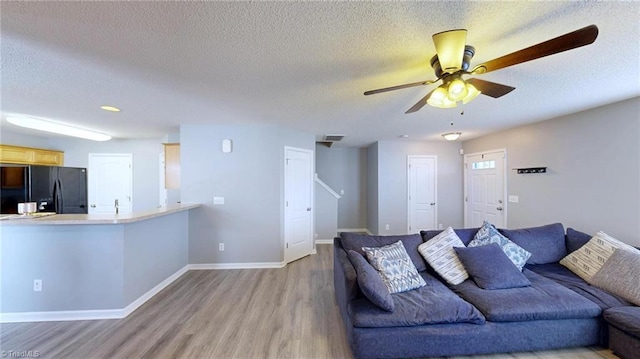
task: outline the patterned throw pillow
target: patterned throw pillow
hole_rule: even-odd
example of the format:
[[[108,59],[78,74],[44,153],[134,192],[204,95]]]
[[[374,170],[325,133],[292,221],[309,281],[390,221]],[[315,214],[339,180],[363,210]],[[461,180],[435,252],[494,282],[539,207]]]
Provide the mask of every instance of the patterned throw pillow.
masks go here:
[[[617,248],[623,248],[631,250],[635,250],[634,248],[612,237],[601,231],[599,231],[582,247],[563,258],[559,263],[566,267],[574,273],[590,283],[592,278],[601,268]]]
[[[455,285],[460,284],[470,277],[454,251],[453,247],[465,247],[463,243],[450,226],[448,228],[418,247],[418,251],[438,274],[450,284]]]
[[[494,243],[497,243],[515,266],[521,271],[524,266],[532,254],[511,241],[500,233],[493,225],[486,221],[485,220],[482,226],[476,234],[473,240],[469,243],[468,247],[475,247],[482,246]]]
[[[392,294],[403,292],[421,287],[427,284],[417,271],[402,242],[399,241],[390,245],[376,248],[364,247],[362,249],[365,253],[369,262],[381,275],[384,283]]]

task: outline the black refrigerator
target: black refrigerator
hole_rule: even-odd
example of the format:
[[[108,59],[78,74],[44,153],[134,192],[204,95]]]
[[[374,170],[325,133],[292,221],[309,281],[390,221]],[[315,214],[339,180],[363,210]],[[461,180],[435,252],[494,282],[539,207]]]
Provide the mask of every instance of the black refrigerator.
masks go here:
[[[17,213],[17,204],[23,202],[37,202],[38,212],[54,212],[59,214],[74,213],[87,214],[87,172],[85,168],[62,167],[52,166],[38,166],[0,165],[0,213],[5,214]]]

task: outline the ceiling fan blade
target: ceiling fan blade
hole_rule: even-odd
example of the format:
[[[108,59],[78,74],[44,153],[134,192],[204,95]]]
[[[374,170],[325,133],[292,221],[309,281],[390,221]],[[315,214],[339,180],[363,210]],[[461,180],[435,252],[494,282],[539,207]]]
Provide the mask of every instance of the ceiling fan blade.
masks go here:
[[[428,85],[433,83],[439,79],[435,80],[430,80],[412,83],[400,85],[384,88],[379,89],[371,90],[364,92],[364,95],[370,95],[384,92],[413,87],[423,85]]]
[[[436,50],[437,56],[443,72],[453,73],[461,69],[462,65],[467,35],[467,30],[463,29],[458,29],[438,33],[433,35],[432,37]]]
[[[408,110],[404,113],[407,114],[412,113],[417,111],[421,109],[426,103],[427,105],[427,101],[435,89],[431,91],[413,106]]]
[[[566,34],[521,50],[512,53],[489,61],[476,66],[471,72],[474,74],[481,74],[536,59],[573,49],[593,43],[598,35],[598,29],[596,25],[591,25]]]
[[[468,83],[471,84],[479,90],[483,94],[489,96],[493,98],[498,98],[507,94],[515,89],[515,87],[504,85],[475,78],[464,80]]]

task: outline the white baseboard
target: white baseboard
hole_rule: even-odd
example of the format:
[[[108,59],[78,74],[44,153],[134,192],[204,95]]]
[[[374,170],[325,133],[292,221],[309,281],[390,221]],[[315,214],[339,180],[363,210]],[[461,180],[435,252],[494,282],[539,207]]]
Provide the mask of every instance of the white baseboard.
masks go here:
[[[188,264],[182,268],[145,293],[140,297],[123,309],[123,314],[122,318],[126,317],[147,301],[157,294],[162,290],[180,277],[188,271]]]
[[[98,320],[113,319],[120,319],[124,318],[130,314],[143,304],[185,273],[188,271],[188,265],[179,270],[145,293],[126,307],[122,309],[88,310],[68,311],[27,312],[0,313],[0,323],[33,322],[58,321]]]
[[[283,262],[267,262],[245,263],[221,263],[199,264],[189,264],[188,267],[189,270],[210,270],[233,269],[251,269],[274,268],[282,268],[286,266],[286,262],[282,261]]]
[[[340,232],[364,232],[370,235],[372,235],[372,234],[368,229],[364,228],[339,228],[338,230],[338,234]]]
[[[89,320],[119,319],[124,317],[124,309],[113,309],[111,310],[90,310],[68,311],[31,312],[0,313],[0,323],[36,322],[55,321],[66,321]]]
[[[316,245],[321,244],[333,244],[334,240],[332,239],[316,239],[315,242]]]

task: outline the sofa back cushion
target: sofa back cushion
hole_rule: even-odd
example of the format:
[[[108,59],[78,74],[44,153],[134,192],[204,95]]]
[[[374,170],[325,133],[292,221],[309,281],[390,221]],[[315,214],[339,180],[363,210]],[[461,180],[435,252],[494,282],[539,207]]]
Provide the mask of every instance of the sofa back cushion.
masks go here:
[[[342,245],[345,251],[353,250],[364,256],[366,255],[362,248],[365,247],[380,247],[392,244],[398,241],[401,241],[418,272],[421,272],[427,269],[426,263],[418,251],[418,246],[423,243],[421,236],[418,234],[380,236],[354,233],[350,232],[341,232],[340,235]]]
[[[568,254],[569,254],[575,251],[586,244],[594,236],[578,231],[577,231],[572,228],[567,228],[566,239],[566,245]]]
[[[531,257],[527,261],[528,264],[540,264],[557,263],[567,255],[567,251],[565,241],[565,232],[562,223],[556,223],[543,226],[511,230],[507,229],[499,229],[500,232],[510,240],[531,253]]]
[[[474,237],[480,228],[466,228],[462,229],[454,229],[454,231],[466,247],[469,243],[474,239]],[[444,230],[428,230],[422,231],[420,233],[424,242],[426,242],[430,240],[442,232]]]

